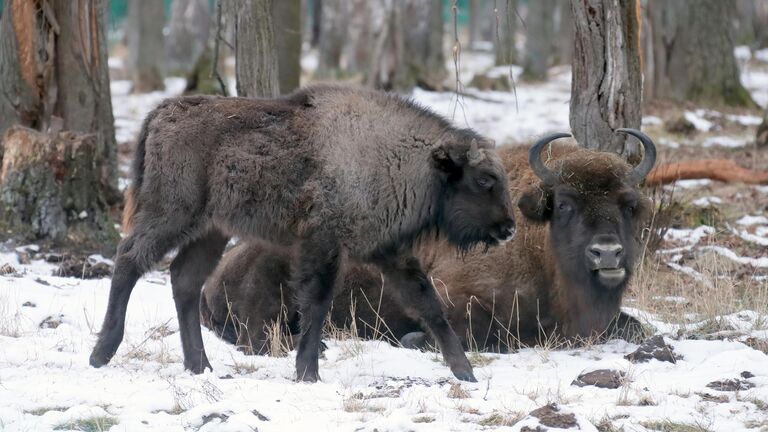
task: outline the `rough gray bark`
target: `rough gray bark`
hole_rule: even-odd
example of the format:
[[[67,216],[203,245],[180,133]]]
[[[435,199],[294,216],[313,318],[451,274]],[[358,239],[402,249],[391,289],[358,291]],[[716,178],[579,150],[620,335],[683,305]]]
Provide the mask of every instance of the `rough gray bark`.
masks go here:
[[[492,38],[494,49],[496,65],[505,65],[512,64],[517,62],[517,53],[514,34],[517,30],[518,17],[516,12],[517,4],[517,0],[494,0],[496,9],[495,16],[490,17],[494,22],[493,28],[495,33]]]
[[[322,6],[323,0],[307,0],[310,4],[312,12],[311,16],[310,43],[312,47],[317,47],[319,43],[321,32],[322,10]]]
[[[768,25],[764,24],[768,22],[768,2],[761,0],[755,0],[755,13],[753,17],[753,26],[755,30],[755,39],[754,46],[759,49],[768,48]]]
[[[347,25],[349,14],[349,0],[322,0],[320,28],[320,36],[318,48],[318,68],[316,74],[317,78],[327,80],[339,79],[342,74],[341,60],[343,48],[347,35]]]
[[[96,135],[67,132],[48,134],[17,125],[8,129],[2,138],[4,149],[2,168],[0,172],[0,210],[3,233],[26,240],[48,240],[60,245],[76,245],[83,248],[110,252],[119,237],[109,216],[109,207],[103,196],[104,187],[97,170],[92,169],[99,161]]]
[[[573,56],[573,34],[574,34],[572,13],[569,0],[556,0],[555,33],[553,50],[554,54],[553,64],[571,64]]]
[[[166,54],[165,61],[166,70],[173,73],[188,74],[193,70],[196,63],[203,54],[209,43],[211,16],[207,0],[173,0],[171,7],[171,14],[169,24],[169,31],[166,41],[165,50]]]
[[[35,18],[34,3],[22,1],[14,1],[6,4],[0,24],[0,135],[14,123],[36,128],[43,120],[42,110],[44,101],[40,96],[37,79],[37,65],[41,65],[41,70],[49,79],[53,69],[52,59],[45,59],[34,55],[45,51],[53,32],[49,22]],[[26,48],[21,50],[20,45]]]
[[[206,46],[204,50],[198,57],[190,72],[186,74],[186,86],[184,92],[185,95],[200,94],[206,94],[227,96],[223,92],[221,86],[216,78],[210,75],[213,69],[213,50]]]
[[[372,35],[370,3],[366,0],[349,0],[350,6],[349,16],[347,25],[348,29],[347,43],[345,43],[342,56],[345,60],[345,72],[352,76],[364,74],[369,63],[370,59],[369,52],[370,42]]]
[[[73,241],[116,241],[115,232],[102,216],[105,206],[118,202],[116,151],[107,62],[105,26],[105,2],[78,0],[50,3],[44,2],[38,11],[36,3],[20,0],[5,3],[0,42],[0,82],[3,95],[0,99],[0,130],[5,133],[12,124],[29,127],[41,132],[31,139],[6,140],[1,182],[4,211],[14,213],[18,207],[14,203],[25,202],[25,206],[49,207],[43,201],[53,199],[63,203],[64,215],[51,213],[37,222],[36,235],[50,235],[59,239],[61,225],[72,228],[74,210],[91,208],[81,220],[100,224],[104,228],[93,232],[90,239],[67,235],[67,239]],[[68,145],[62,144],[61,129],[66,131],[69,141],[88,141],[87,159],[73,160],[81,152],[68,150]],[[56,188],[39,189],[30,172],[46,172],[54,176]],[[14,216],[3,220],[31,225],[34,221]],[[84,178],[97,179],[88,183],[89,191],[80,190]],[[33,149],[46,149],[45,154],[38,155]],[[51,134],[47,140],[41,138],[44,134]],[[45,145],[33,144],[48,141]],[[26,143],[33,147],[25,148]]]
[[[300,61],[302,40],[301,23],[301,0],[279,0],[272,3],[272,9],[276,46],[278,55],[279,87],[281,94],[287,94],[299,87],[301,71]]]
[[[468,9],[468,42],[467,47],[470,49],[476,49],[479,42],[490,42],[495,39],[496,29],[496,19],[494,9],[496,6],[500,9],[505,6],[507,1],[512,1],[516,2],[516,0],[469,0]]]
[[[429,89],[443,89],[447,72],[443,47],[443,35],[442,3],[438,0],[391,0],[369,3],[370,16],[367,49],[369,61],[364,83],[372,87],[406,92],[417,86]]]
[[[277,57],[271,13],[271,0],[241,0],[230,2],[228,10],[235,24],[235,45],[237,92],[239,96],[254,97],[276,97],[279,93],[278,71]]]
[[[371,33],[368,43],[368,50],[370,54],[370,60],[368,64],[368,70],[365,77],[365,84],[373,88],[388,89],[393,87],[392,79],[396,69],[402,62],[403,53],[402,36],[399,32],[400,22],[400,2],[393,0],[382,0],[378,2],[371,2],[370,7],[371,14],[369,22]]]
[[[443,48],[444,27],[441,0],[404,0],[399,11],[400,19],[396,21],[396,38],[400,39],[396,48],[401,55],[395,71],[394,88],[401,91],[410,91],[413,87],[417,86],[431,90],[441,90],[444,86],[444,81],[448,74],[446,69]]]
[[[614,130],[621,127],[639,128],[641,121],[641,79],[638,37],[638,25],[635,0],[586,0],[571,3],[575,27],[572,92],[570,107],[570,125],[576,141],[584,147],[619,153],[632,158],[638,156],[639,148],[635,140],[630,140],[623,134],[614,134]]]
[[[766,109],[764,113],[762,124],[758,128],[756,135],[756,146],[762,148],[768,148],[768,109]]]
[[[527,19],[527,34],[523,67],[523,78],[527,80],[537,81],[546,80],[549,63],[552,52],[552,42],[554,35],[554,24],[555,0],[537,0],[529,3]]]
[[[649,0],[647,6],[652,42],[652,52],[647,54],[653,57],[653,75],[646,77],[647,97],[662,98],[680,101],[690,101],[701,104],[755,107],[751,97],[741,84],[737,65],[733,52],[734,46],[731,35],[729,19],[735,8],[731,0],[683,0],[669,1]]]
[[[113,192],[117,190],[117,150],[112,110],[107,59],[108,55],[106,40],[106,1],[96,0],[75,0],[66,2],[56,2],[54,8],[61,30],[57,41],[55,59],[55,77],[49,88],[58,92],[52,115],[63,119],[62,129],[72,131],[97,134],[97,151],[104,181],[112,187]],[[110,202],[115,201],[115,197],[108,197]]]
[[[160,90],[164,88],[163,77],[164,41],[163,33],[164,19],[163,2],[155,0],[129,0],[128,5],[128,16],[126,20],[126,32],[128,43],[128,60],[127,64],[130,76],[133,83],[133,91],[139,93]]]

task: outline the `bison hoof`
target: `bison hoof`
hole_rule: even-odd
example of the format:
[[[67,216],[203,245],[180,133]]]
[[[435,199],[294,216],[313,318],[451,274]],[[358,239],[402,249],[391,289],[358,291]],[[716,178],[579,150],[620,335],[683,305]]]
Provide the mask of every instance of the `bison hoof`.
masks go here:
[[[202,374],[207,369],[213,372],[213,368],[207,360],[201,362],[197,362],[193,364],[189,363],[189,364],[185,362],[185,368],[191,372],[196,375]]]
[[[315,382],[319,381],[319,377],[317,372],[314,372],[306,371],[303,373],[298,373],[297,371],[297,382],[315,383]]]
[[[110,357],[105,356],[95,350],[93,351],[89,359],[89,364],[95,368],[99,368],[105,365],[110,362]]]
[[[471,370],[467,371],[453,371],[454,375],[458,380],[468,382],[477,382],[477,380]]]

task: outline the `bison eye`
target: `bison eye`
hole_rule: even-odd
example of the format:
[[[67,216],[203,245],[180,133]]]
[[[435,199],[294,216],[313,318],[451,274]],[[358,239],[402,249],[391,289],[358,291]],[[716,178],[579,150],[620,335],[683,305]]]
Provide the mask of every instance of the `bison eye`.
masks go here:
[[[557,205],[557,209],[561,212],[568,212],[573,209],[572,208],[570,204],[568,202],[564,201],[558,201]]]
[[[490,190],[493,186],[495,183],[495,179],[489,176],[485,175],[482,175],[478,177],[477,176],[476,181],[477,185],[482,188]]]
[[[623,205],[623,207],[624,211],[630,215],[634,214],[636,210],[637,206],[637,202],[631,202]]]

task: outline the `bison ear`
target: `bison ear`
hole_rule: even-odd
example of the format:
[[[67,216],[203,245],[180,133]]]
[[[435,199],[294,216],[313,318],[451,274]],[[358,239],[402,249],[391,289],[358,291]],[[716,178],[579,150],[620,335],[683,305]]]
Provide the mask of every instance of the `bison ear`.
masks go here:
[[[434,165],[439,171],[449,175],[455,175],[461,172],[460,162],[451,157],[451,154],[445,146],[440,146],[432,149],[432,157]]]
[[[528,219],[537,222],[543,222],[549,220],[552,213],[552,199],[550,191],[536,187],[528,190],[521,196],[518,202],[518,207],[523,215]]]

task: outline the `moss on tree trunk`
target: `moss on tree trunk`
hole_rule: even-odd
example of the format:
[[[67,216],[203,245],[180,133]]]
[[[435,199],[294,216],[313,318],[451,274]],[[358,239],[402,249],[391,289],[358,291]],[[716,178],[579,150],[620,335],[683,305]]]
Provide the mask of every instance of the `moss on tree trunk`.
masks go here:
[[[99,168],[97,139],[95,134],[82,134],[71,132],[63,132],[53,135],[46,134],[21,126],[11,126],[3,136],[4,149],[0,174],[0,210],[6,235],[30,241],[50,241],[57,246],[73,247],[109,253],[120,238],[109,216],[109,207],[104,198],[104,190],[109,187],[102,182]]]
[[[735,9],[734,2],[727,0],[650,0],[647,7],[650,35],[650,53],[646,53],[650,69],[645,78],[646,96],[692,102],[712,106],[757,107],[748,91],[742,86],[734,53],[730,18]]]

